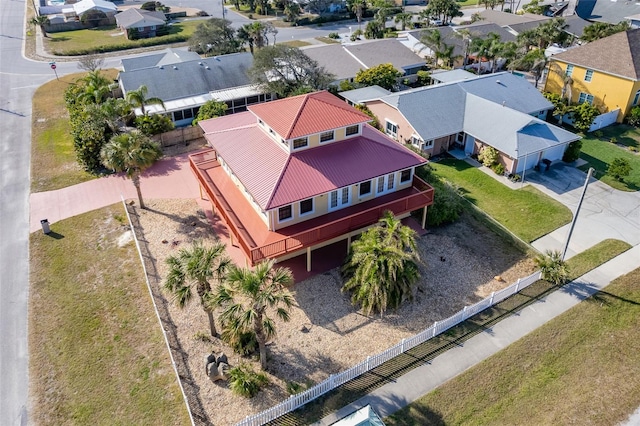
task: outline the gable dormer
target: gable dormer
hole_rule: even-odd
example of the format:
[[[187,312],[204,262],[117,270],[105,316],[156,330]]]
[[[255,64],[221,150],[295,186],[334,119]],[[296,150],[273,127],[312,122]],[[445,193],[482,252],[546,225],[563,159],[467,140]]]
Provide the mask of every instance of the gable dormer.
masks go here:
[[[248,108],[256,117],[258,124],[264,132],[289,153],[295,152],[331,143],[361,135],[364,123],[371,121],[370,117],[343,102],[336,97],[327,92],[323,91],[278,100],[262,105],[253,105]]]

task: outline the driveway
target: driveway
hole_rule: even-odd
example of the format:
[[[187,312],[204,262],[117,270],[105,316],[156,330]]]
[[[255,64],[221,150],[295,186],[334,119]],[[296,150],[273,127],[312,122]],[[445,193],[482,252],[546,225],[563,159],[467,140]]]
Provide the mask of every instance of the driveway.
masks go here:
[[[625,241],[634,246],[640,244],[640,192],[625,192],[614,189],[592,178],[589,184],[570,242],[567,258],[592,246],[605,239],[613,238]],[[567,164],[553,165],[549,171],[534,172],[526,175],[527,182],[546,194],[562,203],[574,212],[579,201],[587,174]],[[566,225],[533,242],[533,246],[540,251],[551,250],[562,250],[564,246],[570,225]]]

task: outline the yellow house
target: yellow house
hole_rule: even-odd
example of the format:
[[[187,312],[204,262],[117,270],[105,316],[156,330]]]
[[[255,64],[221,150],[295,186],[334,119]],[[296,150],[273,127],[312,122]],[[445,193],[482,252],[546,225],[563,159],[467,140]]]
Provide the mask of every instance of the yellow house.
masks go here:
[[[619,110],[616,122],[621,122],[629,112],[632,107],[640,103],[640,29],[632,29],[584,45],[553,56],[549,65],[549,71],[544,91],[565,95],[574,103],[588,102],[599,108],[602,113]]]

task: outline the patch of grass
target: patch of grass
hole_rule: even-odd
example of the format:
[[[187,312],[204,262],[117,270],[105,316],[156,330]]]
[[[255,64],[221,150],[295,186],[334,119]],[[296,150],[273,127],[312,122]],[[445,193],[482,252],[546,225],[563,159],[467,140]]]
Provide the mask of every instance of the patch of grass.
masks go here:
[[[590,134],[582,139],[582,151],[579,157],[588,162],[579,169],[586,171],[590,166],[595,169],[594,177],[609,185],[613,188],[624,191],[636,191],[640,190],[640,156],[613,144],[596,138],[593,134]],[[632,169],[630,175],[626,177],[623,181],[619,181],[610,176],[606,175],[607,167],[613,160],[619,157],[627,159],[630,163]],[[629,144],[629,136],[618,138],[624,140]],[[638,132],[633,130],[634,137],[638,137]],[[628,136],[632,132],[627,132]]]
[[[640,326],[640,268],[627,275],[619,278],[602,291],[486,360],[386,419],[389,426],[424,424],[530,424],[533,418],[536,424],[618,424],[637,408],[640,398],[640,388],[632,378],[640,375],[640,347],[637,330]]]
[[[73,84],[87,73],[79,73],[63,76],[58,80],[53,80],[39,87],[34,94],[32,106],[31,192],[38,192],[58,189],[93,179],[92,175],[86,172],[77,164],[69,122],[69,118],[64,101],[64,92],[69,85]],[[115,79],[117,75],[117,70],[111,69],[104,72],[108,79]]]
[[[326,37],[316,37],[315,39],[326,44],[339,44],[341,43],[339,39],[337,40],[332,38]]]
[[[311,43],[305,41],[299,40],[289,40],[291,41],[278,42],[277,44],[290,46],[291,47],[296,47],[298,48],[306,46],[311,45]]]
[[[51,237],[36,231],[30,238],[30,257],[31,279],[29,310],[30,385],[33,401],[32,421],[37,424],[159,424],[180,425],[189,424],[189,419],[145,282],[133,241],[119,248],[116,240],[129,228],[113,218],[124,214],[122,205],[118,204],[53,224]]]
[[[57,55],[77,55],[92,51],[97,52],[104,52],[129,49],[133,48],[179,42],[184,42],[192,35],[196,28],[202,21],[198,20],[188,20],[171,25],[168,35],[145,39],[135,40],[128,40],[120,28],[112,26],[81,30],[51,33],[49,38],[45,39],[45,49]]]
[[[530,242],[570,222],[572,215],[569,209],[536,189],[529,186],[516,190],[511,189],[476,168],[461,160],[446,159],[439,162],[430,163],[436,173],[459,187],[465,198],[491,216],[526,242]]]
[[[634,147],[640,149],[640,131],[638,128],[625,124],[616,124],[604,128],[600,130],[604,136],[599,139],[609,141],[613,138],[615,138],[618,144],[624,145],[630,147]],[[595,135],[592,133],[588,135],[591,138],[595,138]]]
[[[624,241],[613,239],[607,239],[599,243],[585,251],[574,256],[567,261],[570,271],[569,270],[571,280],[578,278],[591,270],[597,266],[602,264],[612,259],[631,248],[632,246]]]

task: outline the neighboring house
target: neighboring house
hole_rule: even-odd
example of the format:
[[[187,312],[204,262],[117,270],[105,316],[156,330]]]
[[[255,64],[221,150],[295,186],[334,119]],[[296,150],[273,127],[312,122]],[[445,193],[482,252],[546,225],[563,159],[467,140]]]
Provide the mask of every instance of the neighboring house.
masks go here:
[[[109,1],[99,0],[83,0],[76,3],[67,3],[47,5],[41,5],[39,8],[39,15],[47,16],[50,22],[44,27],[47,32],[69,31],[81,29],[90,27],[90,24],[81,24],[79,21],[84,14],[91,10],[97,10],[101,11],[106,15],[106,19],[102,20],[100,24],[105,25],[110,25],[115,24],[115,16],[117,12],[117,6],[113,3]]]
[[[124,97],[130,90],[136,90],[144,84],[148,89],[148,98],[157,97],[163,100],[165,109],[160,105],[150,105],[145,108],[149,114],[159,113],[168,115],[177,126],[190,125],[202,105],[211,99],[226,102],[229,114],[246,111],[248,105],[264,102],[272,99],[271,94],[264,94],[253,85],[247,73],[253,62],[253,57],[249,52],[188,60],[191,56],[184,52],[184,59],[172,51],[161,57],[157,54],[122,61],[125,70],[119,74],[118,79]],[[142,114],[138,107],[136,114]]]
[[[416,52],[429,57],[434,57],[435,53],[431,48],[425,45],[420,41],[425,31],[429,31],[436,30],[440,32],[441,42],[448,46],[454,46],[453,53],[453,64],[454,68],[462,67],[465,55],[472,56],[473,52],[468,48],[470,40],[465,40],[462,35],[461,30],[468,30],[470,34],[471,38],[486,38],[489,33],[495,33],[499,35],[502,42],[515,41],[517,37],[505,29],[493,23],[488,23],[481,22],[463,26],[446,26],[421,30],[411,31],[407,33],[407,40],[405,44]]]
[[[577,103],[588,102],[596,106],[603,112],[619,110],[615,121],[621,122],[632,107],[640,103],[640,29],[634,29],[615,34],[552,56],[549,67],[549,71],[545,86],[545,91],[564,95],[570,98],[572,102]]]
[[[242,249],[251,266],[267,258],[281,260],[307,254],[307,269],[311,271],[311,255],[313,250],[338,241],[347,241],[378,221],[384,211],[391,210],[398,218],[405,218],[412,211],[422,209],[424,227],[427,207],[433,203],[433,189],[414,175],[415,168],[425,163],[425,159],[402,146],[366,123],[371,119],[328,92],[316,92],[249,107],[247,112],[203,121],[199,123],[212,150],[190,155],[192,169],[216,211],[226,222],[232,241]]]
[[[629,1],[595,0],[581,0],[577,2],[576,10],[576,14],[586,20],[594,22],[602,22],[614,24],[624,21],[627,17],[640,14],[640,3]]]
[[[157,53],[142,56],[138,56],[121,60],[123,71],[128,72],[141,69],[164,66],[177,64],[190,61],[198,61],[201,59],[200,55],[195,52],[190,51],[186,49],[180,49],[168,48]]]
[[[425,66],[425,61],[396,39],[386,39],[361,42],[350,44],[334,44],[303,49],[304,53],[336,77],[335,84],[345,80],[352,82],[358,72],[363,69],[367,69],[382,64],[391,63],[396,69],[402,73],[402,78],[414,75]]]
[[[104,12],[107,17],[113,17],[117,12],[117,6],[112,2],[104,0],[81,0],[79,2],[67,5],[61,11],[67,16],[73,16],[80,18],[87,12],[91,10],[98,10]]]
[[[483,20],[482,22],[493,23],[501,27],[515,36],[525,31],[537,28],[538,26],[552,18],[548,16],[526,13],[521,15],[491,10],[486,10],[479,13]],[[575,38],[579,39],[582,35],[585,27],[592,23],[576,15],[560,17],[565,20],[566,26],[564,31]]]
[[[475,155],[486,145],[496,148],[501,154],[501,162],[509,173],[519,173],[536,165],[544,159],[551,161],[560,160],[568,144],[580,137],[542,120],[553,107],[533,86],[524,79],[508,73],[497,73],[451,83],[445,83],[391,94],[374,101],[366,102],[367,107],[376,115],[387,134],[402,143],[410,143],[429,155],[436,155],[452,150],[461,150],[467,155]]]
[[[117,26],[124,31],[128,39],[134,39],[154,37],[159,34],[166,33],[166,18],[164,13],[159,11],[148,11],[143,9],[133,8],[129,8],[115,16]]]
[[[347,103],[353,106],[356,105],[365,105],[369,101],[377,99],[391,94],[392,92],[376,85],[340,92],[339,95],[340,97],[344,98]]]

